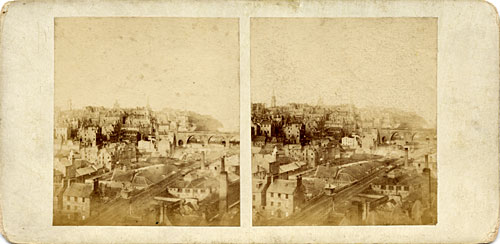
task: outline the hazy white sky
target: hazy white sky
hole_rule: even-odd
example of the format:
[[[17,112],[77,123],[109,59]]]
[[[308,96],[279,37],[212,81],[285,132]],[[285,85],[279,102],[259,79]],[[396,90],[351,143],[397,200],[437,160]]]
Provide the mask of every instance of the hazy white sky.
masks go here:
[[[428,122],[435,123],[436,118],[437,46],[437,20],[433,18],[251,18],[251,101],[270,103],[274,87],[278,105],[290,102],[304,102],[316,104],[320,96],[325,104],[352,103],[361,107],[371,106],[394,107],[409,111],[413,111],[425,118]]]
[[[218,18],[56,18],[55,23],[55,105],[66,109],[70,98],[74,108],[91,105],[111,107],[116,99],[122,107],[145,106],[148,98],[152,108],[156,110],[166,107],[189,110],[203,114],[211,115],[224,125],[223,130],[238,131],[239,125],[239,24],[238,19]]]

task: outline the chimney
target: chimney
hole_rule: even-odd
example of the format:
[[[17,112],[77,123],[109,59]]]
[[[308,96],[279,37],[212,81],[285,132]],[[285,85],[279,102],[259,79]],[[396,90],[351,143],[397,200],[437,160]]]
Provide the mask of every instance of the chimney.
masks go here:
[[[428,168],[428,156],[427,154],[425,158],[426,160],[426,166],[423,170],[423,175],[424,177],[422,187],[422,198],[424,207],[430,207],[431,203],[431,172],[430,168]]]
[[[93,181],[93,191],[97,191],[99,188],[99,179],[97,178],[96,177]]]
[[[296,178],[296,184],[297,188],[302,186],[302,175],[298,175]]]
[[[274,161],[269,163],[269,173],[271,177],[271,183],[279,177],[279,166],[278,162]]]
[[[368,201],[364,201],[363,203],[364,207],[364,211],[363,214],[364,212],[363,219],[364,223],[366,223],[366,221],[367,221],[370,209],[370,202]]]
[[[226,172],[225,167],[225,156],[222,156],[221,159],[220,168],[220,172]]]
[[[228,175],[226,171],[222,168],[224,166],[224,162],[225,161],[221,160],[221,171],[219,177],[219,213],[221,216],[225,213],[226,213],[228,209],[227,202],[228,181]]]
[[[407,167],[408,167],[408,156],[409,154],[408,147],[405,147],[404,149],[405,153],[404,160],[405,160],[404,162],[404,166]]]
[[[429,168],[429,158],[428,160],[429,156],[427,153],[424,157],[425,159],[425,168]]]
[[[204,151],[202,151],[202,159],[200,165],[201,163],[200,167],[201,165],[201,170],[204,170],[205,169],[206,157],[206,152]]]

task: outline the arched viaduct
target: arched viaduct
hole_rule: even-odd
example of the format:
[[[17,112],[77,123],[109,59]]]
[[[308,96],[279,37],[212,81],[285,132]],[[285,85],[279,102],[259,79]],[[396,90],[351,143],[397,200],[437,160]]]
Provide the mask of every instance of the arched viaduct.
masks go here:
[[[218,141],[225,146],[229,146],[231,141],[235,141],[239,142],[239,133],[229,132],[222,132],[200,131],[193,131],[189,132],[177,132],[174,134],[175,142],[175,146],[184,146],[195,141],[204,145],[206,145],[214,141]]]

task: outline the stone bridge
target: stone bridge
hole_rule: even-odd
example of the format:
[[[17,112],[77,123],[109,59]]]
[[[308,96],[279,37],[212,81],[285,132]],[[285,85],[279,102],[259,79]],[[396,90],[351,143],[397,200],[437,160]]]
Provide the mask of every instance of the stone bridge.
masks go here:
[[[436,129],[377,129],[378,135],[377,139],[379,144],[387,143],[393,141],[398,140],[403,140],[409,143],[418,140],[425,140],[428,138],[432,140],[436,134]]]
[[[177,132],[174,134],[175,146],[184,146],[190,143],[196,142],[205,145],[216,142],[216,143],[220,143],[226,146],[229,146],[229,142],[239,142],[239,133],[235,132],[228,132],[206,131],[187,131],[185,132]]]

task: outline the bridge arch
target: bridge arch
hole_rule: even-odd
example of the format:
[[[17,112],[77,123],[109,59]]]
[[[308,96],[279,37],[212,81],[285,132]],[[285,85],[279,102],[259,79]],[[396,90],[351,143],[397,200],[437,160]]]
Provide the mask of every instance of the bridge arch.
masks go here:
[[[385,144],[387,141],[387,140],[386,136],[382,136],[381,141],[381,143]]]
[[[210,144],[221,144],[225,146],[229,143],[225,137],[220,135],[212,135],[208,137],[207,143]]]
[[[205,138],[203,136],[194,134],[188,136],[186,141],[186,145],[191,143],[204,144],[205,144]]]
[[[400,133],[397,131],[395,132],[393,132],[390,138],[390,141],[393,141],[401,137]]]

